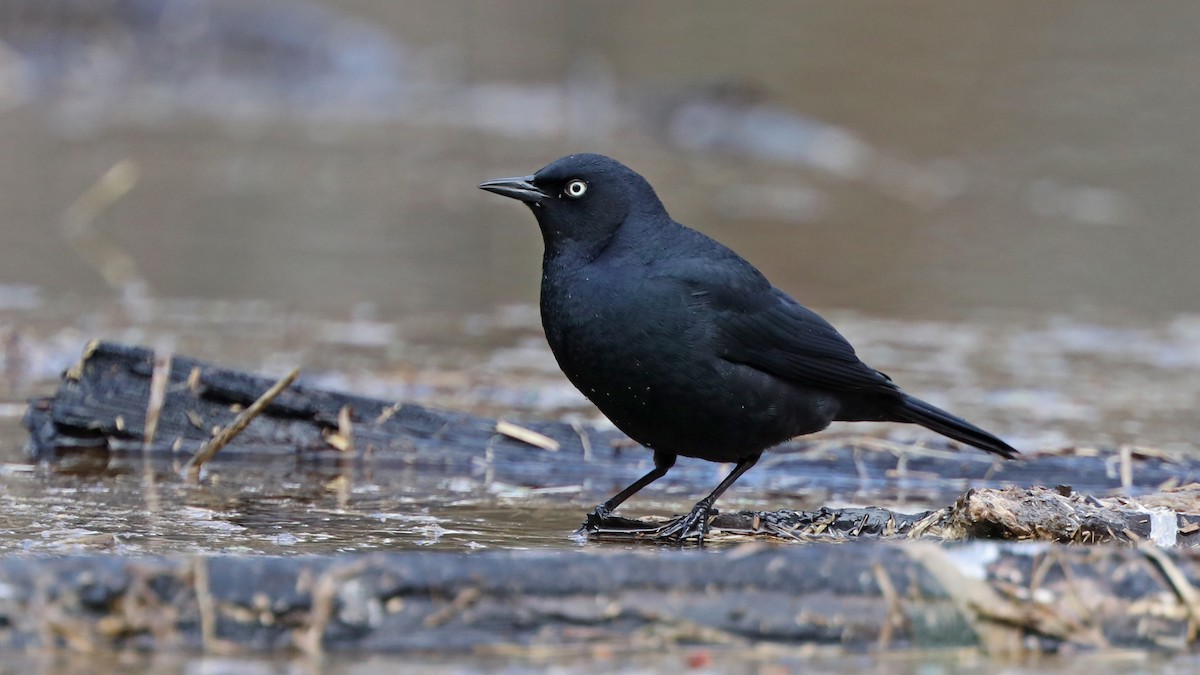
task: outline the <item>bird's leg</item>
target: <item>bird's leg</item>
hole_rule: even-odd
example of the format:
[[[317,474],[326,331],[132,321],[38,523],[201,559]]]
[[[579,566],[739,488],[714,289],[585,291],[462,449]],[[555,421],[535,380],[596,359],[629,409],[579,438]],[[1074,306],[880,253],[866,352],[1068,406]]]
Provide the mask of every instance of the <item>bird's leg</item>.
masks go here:
[[[732,472],[724,478],[710,494],[695,505],[687,515],[677,518],[655,531],[654,538],[659,539],[677,539],[681,541],[691,537],[695,536],[702,542],[709,528],[708,521],[710,514],[714,513],[713,505],[718,498],[743,474],[756,464],[761,455],[756,455],[738,461]]]
[[[587,516],[585,521],[575,534],[582,535],[599,530],[604,522],[619,505],[646,486],[664,476],[676,461],[676,455],[654,451],[654,468],[629,486],[605,502],[597,506],[595,510]]]

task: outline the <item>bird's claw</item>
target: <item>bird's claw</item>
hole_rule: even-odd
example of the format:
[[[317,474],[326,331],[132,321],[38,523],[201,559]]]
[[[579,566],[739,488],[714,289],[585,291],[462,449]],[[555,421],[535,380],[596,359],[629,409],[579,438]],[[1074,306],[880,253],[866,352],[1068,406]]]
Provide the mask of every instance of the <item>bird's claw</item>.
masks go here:
[[[605,522],[612,512],[603,505],[598,505],[595,510],[587,515],[584,522],[581,525],[573,534],[574,537],[586,539],[589,534],[599,532],[603,527]]]
[[[684,541],[695,536],[700,544],[709,530],[710,519],[718,513],[717,509],[703,503],[699,503],[688,514],[679,517],[669,522],[658,529],[652,535],[654,539]]]

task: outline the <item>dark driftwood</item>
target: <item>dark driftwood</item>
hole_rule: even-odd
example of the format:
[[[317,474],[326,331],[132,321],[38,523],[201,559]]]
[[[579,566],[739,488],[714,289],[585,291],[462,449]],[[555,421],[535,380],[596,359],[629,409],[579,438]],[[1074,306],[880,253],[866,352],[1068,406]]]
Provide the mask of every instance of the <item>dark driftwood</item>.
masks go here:
[[[339,433],[339,413],[349,407],[354,459],[383,466],[424,466],[449,472],[490,473],[496,480],[525,485],[575,485],[589,478],[628,482],[649,459],[649,453],[612,430],[579,430],[568,424],[552,422],[520,422],[560,444],[560,451],[551,452],[497,432],[497,420],[462,413],[325,391],[299,384],[288,388],[213,460],[217,462],[284,454],[310,461],[342,462],[347,458],[329,439]],[[1107,456],[1029,455],[1018,461],[1003,461],[975,451],[953,452],[950,444],[910,450],[888,443],[889,451],[861,451],[846,445],[832,448],[818,436],[786,444],[772,451],[737,484],[783,493],[814,486],[868,490],[887,484],[894,489],[937,489],[947,481],[966,487],[1068,483],[1080,492],[1099,493],[1121,487],[1116,453]],[[108,343],[93,343],[78,366],[67,372],[55,396],[33,402],[25,419],[33,458],[52,461],[87,447],[113,453],[141,452],[155,355],[148,349]],[[151,453],[163,457],[188,456],[273,384],[274,380],[175,355]],[[1132,488],[1142,492],[1170,480],[1186,484],[1200,479],[1200,461],[1133,456]],[[712,479],[711,463],[682,461],[667,477],[709,489]]]
[[[944,509],[912,515],[877,509],[824,509],[815,512],[735,513],[717,515],[712,524],[717,532],[788,539],[928,536],[952,539],[974,537],[1091,542],[1136,542],[1152,536],[1165,543],[1173,533],[1181,544],[1196,542],[1200,509],[1194,489],[1145,497],[1166,480],[1188,484],[1200,476],[1200,462],[1152,457],[1130,458],[1132,493],[1141,495],[1138,502],[1098,501],[1064,487],[1011,489],[1011,485],[1068,484],[1082,494],[1101,494],[1121,486],[1118,457],[1032,456],[1016,461],[997,461],[981,454],[889,447],[891,452],[825,448],[818,442],[794,442],[772,452],[738,484],[768,493],[791,493],[816,486],[842,490],[910,490],[958,502]],[[601,494],[638,476],[649,455],[615,431],[582,430],[556,422],[522,423],[560,447],[554,452],[497,431],[497,420],[296,386],[287,388],[212,461],[260,460],[265,456],[307,462],[360,462],[378,467],[415,467],[448,475],[472,475],[506,483],[531,486],[602,485]],[[154,353],[141,348],[99,343],[91,345],[80,364],[67,373],[55,396],[33,402],[26,417],[32,456],[50,462],[96,451],[108,456],[134,453],[141,456],[155,363]],[[273,384],[272,380],[176,356],[162,392],[151,456],[182,462]],[[715,483],[710,463],[684,462],[664,480],[702,495]],[[600,537],[639,540],[653,524],[614,518]],[[1160,507],[1156,532],[1151,515],[1146,506]]]
[[[0,648],[141,649],[396,651],[551,656],[595,648],[655,650],[681,644],[776,650],[816,643],[849,649],[979,647],[991,653],[1057,650],[1065,646],[1185,649],[1196,631],[1196,608],[1183,603],[1200,573],[1195,556],[1116,548],[1038,547],[990,542],[958,548],[926,544],[777,547],[749,545],[706,554],[665,550],[653,554],[608,551],[443,553],[398,553],[351,557],[45,558],[0,558]]]
[[[1065,543],[1111,543],[1136,544],[1148,540],[1162,546],[1195,546],[1200,543],[1200,485],[1193,484],[1134,500],[1125,498],[1094,499],[1065,488],[1053,490],[1041,487],[969,490],[950,506],[941,509],[910,514],[879,508],[824,508],[814,512],[796,511],[721,513],[710,521],[714,534],[709,542],[752,536],[801,541],[868,538],[901,539],[931,538],[948,541],[971,539],[1044,540]],[[594,538],[618,541],[651,541],[656,528],[663,524],[611,517]]]

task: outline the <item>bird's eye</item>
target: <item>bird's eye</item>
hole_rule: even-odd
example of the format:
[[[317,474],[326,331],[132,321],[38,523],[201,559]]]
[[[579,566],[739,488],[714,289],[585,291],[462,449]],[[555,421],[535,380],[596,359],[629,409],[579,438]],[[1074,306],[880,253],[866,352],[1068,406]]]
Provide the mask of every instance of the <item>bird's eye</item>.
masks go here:
[[[567,182],[564,189],[564,193],[568,198],[575,199],[580,199],[586,194],[588,187],[587,183],[580,179],[574,179]]]

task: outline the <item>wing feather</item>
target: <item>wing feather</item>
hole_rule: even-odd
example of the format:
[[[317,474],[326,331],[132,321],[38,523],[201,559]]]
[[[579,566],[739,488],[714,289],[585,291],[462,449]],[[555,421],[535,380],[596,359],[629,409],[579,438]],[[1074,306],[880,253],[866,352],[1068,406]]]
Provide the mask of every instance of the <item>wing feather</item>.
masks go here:
[[[770,284],[758,271],[740,258],[715,261],[676,261],[662,274],[686,285],[696,302],[705,306],[710,317],[719,356],[731,362],[750,366],[779,378],[815,388],[868,393],[895,394],[899,391],[887,376],[862,363],[847,340],[827,321]]]

